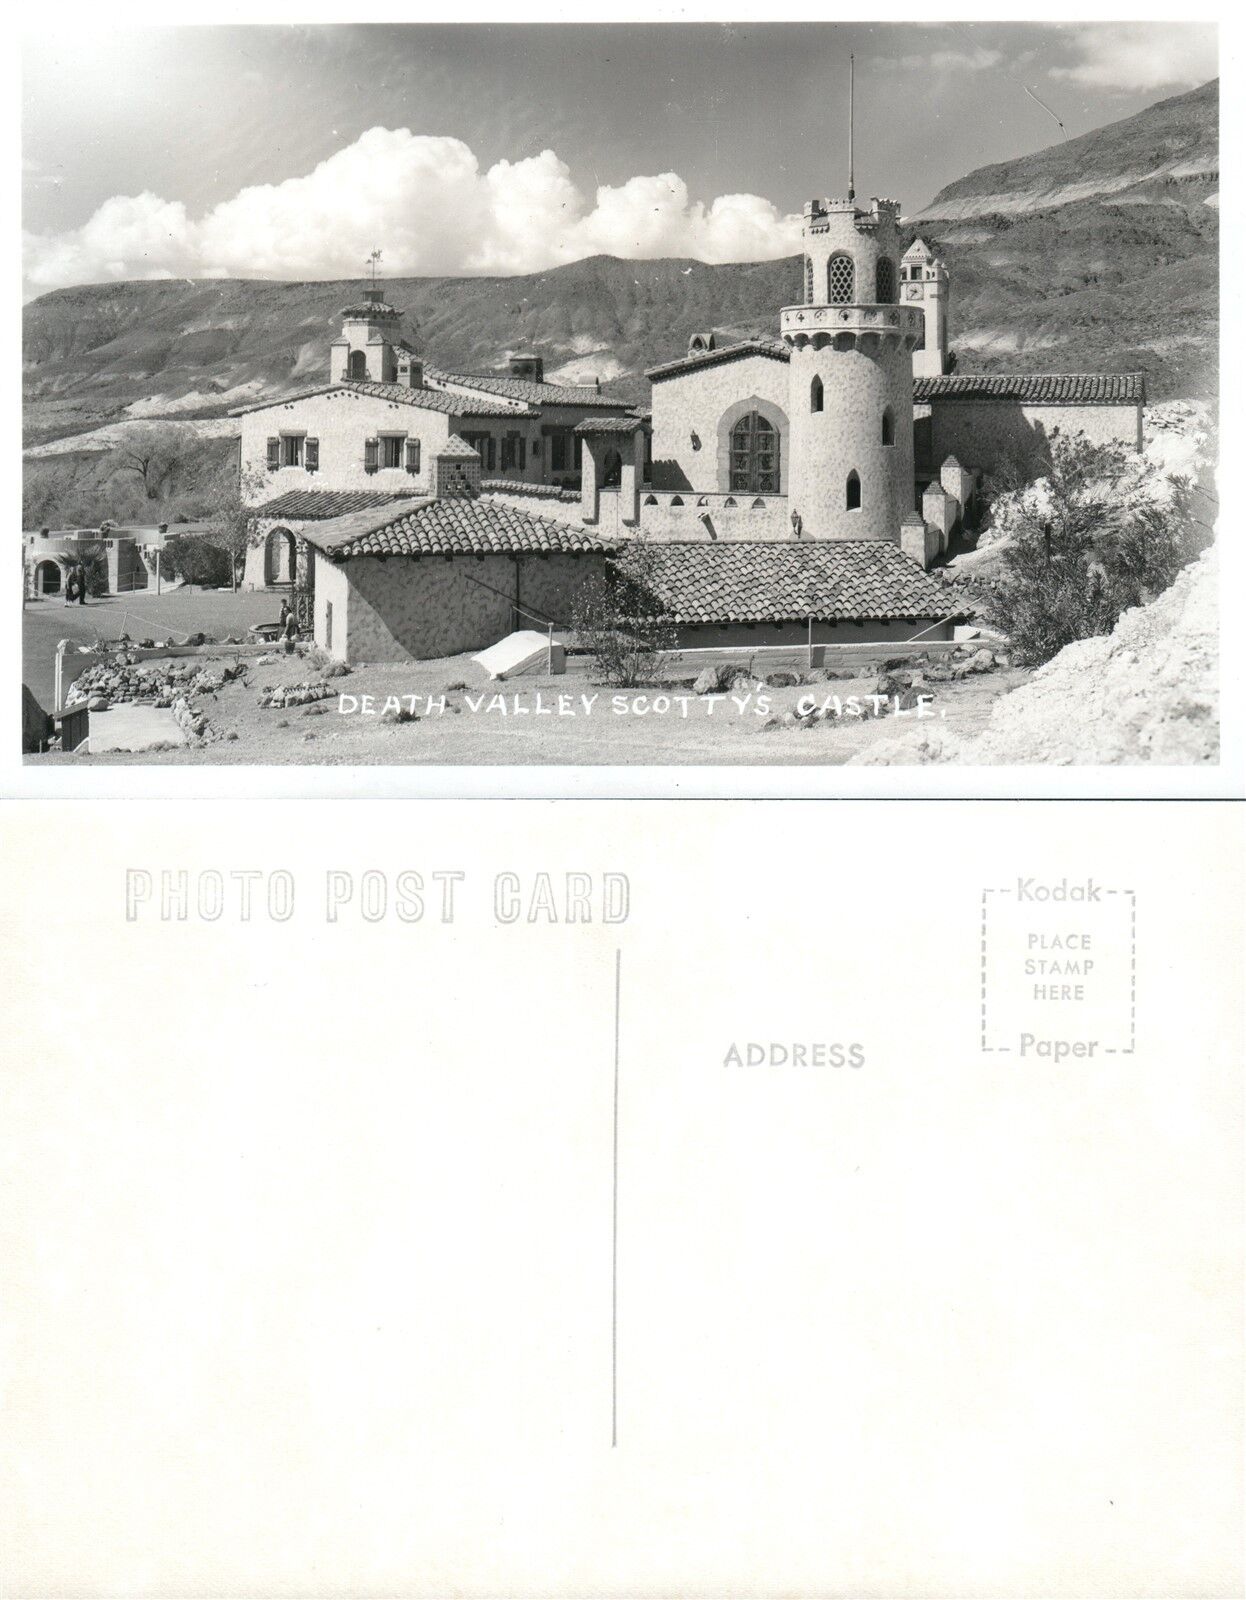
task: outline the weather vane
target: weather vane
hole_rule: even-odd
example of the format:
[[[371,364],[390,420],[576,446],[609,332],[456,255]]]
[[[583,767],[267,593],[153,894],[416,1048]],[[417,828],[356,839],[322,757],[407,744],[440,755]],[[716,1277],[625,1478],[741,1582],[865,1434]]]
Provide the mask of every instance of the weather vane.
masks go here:
[[[375,289],[377,280],[377,271],[378,265],[381,259],[382,252],[378,249],[374,249],[371,253],[368,259],[371,283],[371,287]]]

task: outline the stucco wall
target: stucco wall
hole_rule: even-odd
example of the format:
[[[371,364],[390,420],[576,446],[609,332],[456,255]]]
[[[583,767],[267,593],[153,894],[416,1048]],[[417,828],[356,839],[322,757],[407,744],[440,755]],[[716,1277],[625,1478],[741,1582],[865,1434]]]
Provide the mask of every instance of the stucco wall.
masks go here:
[[[270,500],[289,491],[365,490],[380,493],[427,493],[433,453],[447,442],[452,424],[458,432],[459,420],[419,407],[340,389],[271,407],[241,416],[241,459],[245,485],[251,472],[258,473],[259,487],[254,503]],[[403,467],[365,471],[365,440],[385,433],[398,434],[421,441],[420,473],[410,474]],[[267,470],[267,441],[284,433],[299,433],[319,439],[319,470],[311,473],[303,466]]]
[[[794,349],[790,365],[793,448],[796,464],[791,491],[792,508],[801,516],[804,536],[818,538],[897,540],[901,518],[914,509],[911,356],[899,339],[886,337],[860,341],[845,349],[834,349],[834,342]],[[847,509],[847,483],[851,472],[857,472],[861,485],[860,509]],[[811,410],[811,387],[816,374],[823,383],[823,410]],[[893,422],[893,444],[883,445],[883,416],[889,406]]]
[[[724,542],[747,540],[778,541],[792,538],[788,497],[784,495],[754,496],[742,492],[735,495],[658,492],[647,492],[641,495],[641,531],[645,537],[657,540]]]
[[[788,366],[782,360],[756,354],[723,362],[654,382],[652,390],[652,488],[712,493],[729,491],[727,437],[731,424],[750,411],[757,410],[777,427],[780,435],[780,490],[788,492],[791,450],[788,425]],[[692,441],[695,433],[699,448]]]
[[[318,554],[316,563],[315,626],[316,642],[349,663],[374,663],[441,657],[484,648],[513,630],[516,593],[521,605],[539,614],[537,618],[520,614],[518,626],[540,628],[543,616],[558,624],[569,620],[574,591],[602,560],[595,555],[526,556],[519,558],[518,586],[515,560],[505,556],[374,560],[367,558],[337,564]],[[332,642],[328,638],[328,608],[332,605]]]
[[[951,453],[963,466],[990,472],[1011,459],[1020,465],[1047,452],[1053,433],[1082,433],[1093,443],[1117,442],[1129,449],[1142,449],[1142,409],[1141,405],[1025,406],[1016,403],[935,400],[930,407],[931,463],[940,465]]]

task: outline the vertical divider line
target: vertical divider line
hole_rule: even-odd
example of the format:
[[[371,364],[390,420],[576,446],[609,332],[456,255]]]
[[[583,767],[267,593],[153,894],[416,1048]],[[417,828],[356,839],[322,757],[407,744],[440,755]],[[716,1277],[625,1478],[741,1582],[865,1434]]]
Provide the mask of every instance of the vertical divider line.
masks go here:
[[[617,1447],[618,1295],[619,1136],[620,1001],[621,991],[621,949],[616,949],[614,1003],[614,1069],[613,1104],[612,1248],[611,1403],[611,1448]]]

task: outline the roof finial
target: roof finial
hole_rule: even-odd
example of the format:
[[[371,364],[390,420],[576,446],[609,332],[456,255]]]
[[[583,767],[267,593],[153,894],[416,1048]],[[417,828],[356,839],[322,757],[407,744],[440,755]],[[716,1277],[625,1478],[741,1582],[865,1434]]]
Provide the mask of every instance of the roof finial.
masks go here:
[[[370,254],[368,258],[368,267],[370,278],[370,285],[374,290],[377,285],[377,269],[383,253],[379,249],[374,249]]]
[[[854,54],[850,52],[850,85],[849,108],[849,173],[848,196],[849,201],[853,201],[855,197],[854,178],[854,99],[855,77],[855,59]]]

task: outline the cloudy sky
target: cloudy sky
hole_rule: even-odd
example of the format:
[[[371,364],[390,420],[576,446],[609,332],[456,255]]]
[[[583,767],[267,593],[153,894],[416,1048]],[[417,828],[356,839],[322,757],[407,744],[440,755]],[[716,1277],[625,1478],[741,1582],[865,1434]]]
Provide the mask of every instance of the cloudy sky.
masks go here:
[[[793,252],[804,199],[846,186],[847,59],[857,58],[857,193],[892,196],[915,211],[943,185],[979,166],[1021,155],[1119,118],[1217,75],[1216,36],[1210,24],[1105,24],[890,24],[631,26],[338,26],[51,29],[25,38],[23,64],[25,285],[28,296],[76,283],[146,277],[352,278],[375,246],[392,275],[531,272],[598,252],[636,258],[686,254],[710,261],[763,259]]]

